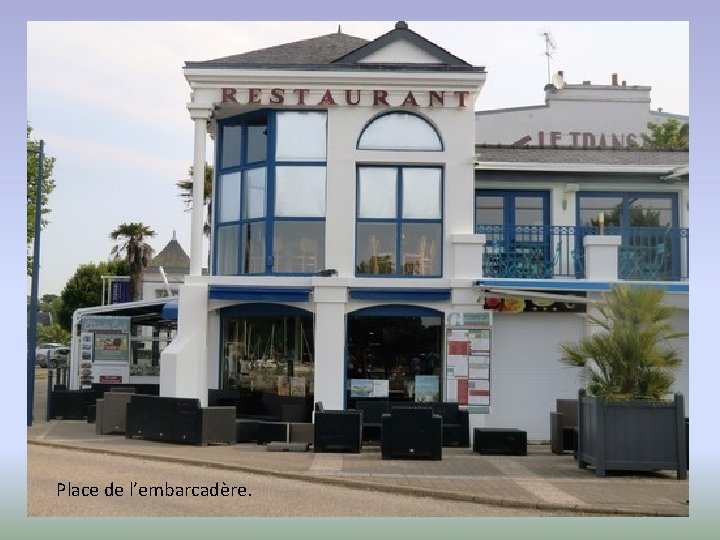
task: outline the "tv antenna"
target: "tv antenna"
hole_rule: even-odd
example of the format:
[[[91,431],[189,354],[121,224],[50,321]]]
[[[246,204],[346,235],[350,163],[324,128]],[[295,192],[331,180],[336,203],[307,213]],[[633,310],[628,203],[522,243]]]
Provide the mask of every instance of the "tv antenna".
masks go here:
[[[548,84],[552,84],[551,83],[550,60],[554,52],[558,48],[550,32],[546,31],[541,33],[541,35],[545,42],[545,52],[544,54],[547,58],[547,68]]]

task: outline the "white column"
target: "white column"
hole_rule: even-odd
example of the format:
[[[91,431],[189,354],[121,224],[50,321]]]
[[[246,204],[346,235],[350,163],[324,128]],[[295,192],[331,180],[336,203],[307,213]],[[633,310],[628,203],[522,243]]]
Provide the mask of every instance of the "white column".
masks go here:
[[[327,409],[342,409],[344,405],[345,390],[344,385],[346,368],[345,361],[345,344],[346,340],[345,307],[347,300],[347,280],[340,278],[324,277],[313,279],[314,290],[313,297],[315,304],[314,339],[315,352],[314,371],[314,401],[323,401],[323,406]]]
[[[160,367],[160,396],[199,398],[203,407],[207,405],[208,356],[207,349],[208,322],[207,318],[208,304],[208,292],[207,285],[203,283],[185,284],[180,287],[178,302],[178,332],[176,338],[161,352]]]
[[[193,197],[191,223],[190,266],[190,276],[202,276],[203,258],[202,254],[204,214],[204,176],[206,157],[206,148],[207,120],[210,112],[206,109],[191,109],[190,113],[194,123],[194,147],[193,170]]]
[[[451,239],[454,256],[453,260],[454,264],[452,278],[462,278],[477,279],[482,277],[482,269],[483,247],[486,241],[486,236],[483,234],[452,234]]]
[[[609,235],[586,235],[583,240],[585,252],[585,261],[586,279],[597,281],[617,281],[618,277],[618,249],[621,243],[621,237]]]

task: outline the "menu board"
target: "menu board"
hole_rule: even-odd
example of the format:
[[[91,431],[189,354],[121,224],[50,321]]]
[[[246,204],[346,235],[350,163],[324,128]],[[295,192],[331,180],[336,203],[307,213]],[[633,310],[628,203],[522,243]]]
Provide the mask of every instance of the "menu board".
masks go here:
[[[445,399],[466,406],[474,412],[488,413],[490,402],[492,314],[487,312],[451,312],[446,315],[446,380]]]

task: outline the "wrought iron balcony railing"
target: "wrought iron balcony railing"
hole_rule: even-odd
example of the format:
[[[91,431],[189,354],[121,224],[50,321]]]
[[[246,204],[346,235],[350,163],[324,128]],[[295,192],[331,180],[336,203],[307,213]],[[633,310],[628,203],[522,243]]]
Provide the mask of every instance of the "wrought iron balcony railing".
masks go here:
[[[478,225],[475,233],[486,235],[483,257],[483,276],[490,277],[547,279],[558,277],[585,278],[585,257],[583,243],[583,236],[600,234],[597,227],[558,226],[518,226]],[[624,280],[653,281],[679,281],[689,279],[689,228],[641,227],[606,227],[604,234],[621,236],[622,242],[618,250],[618,278]]]

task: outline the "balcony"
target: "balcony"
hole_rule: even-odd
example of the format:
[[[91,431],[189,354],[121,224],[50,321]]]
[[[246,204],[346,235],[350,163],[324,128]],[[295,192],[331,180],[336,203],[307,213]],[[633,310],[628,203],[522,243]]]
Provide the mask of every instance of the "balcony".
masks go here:
[[[522,226],[478,225],[475,233],[486,235],[486,242],[483,249],[483,276],[493,278],[517,278],[540,279],[565,278],[585,279],[585,252],[583,238],[588,235],[599,235],[598,227],[556,226]],[[603,234],[621,237],[621,243],[617,251],[617,265],[618,279],[632,281],[687,281],[689,273],[689,228],[641,227],[606,227]]]

